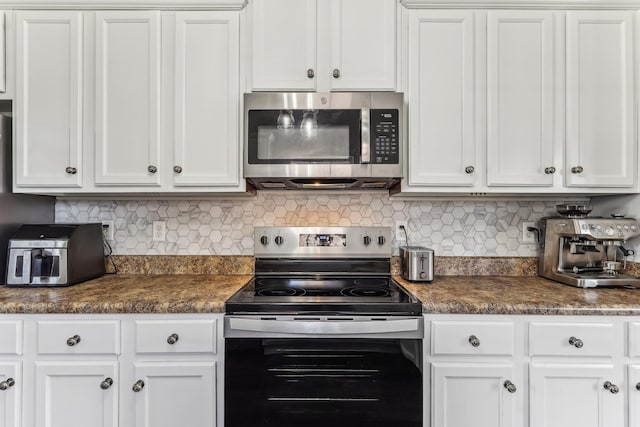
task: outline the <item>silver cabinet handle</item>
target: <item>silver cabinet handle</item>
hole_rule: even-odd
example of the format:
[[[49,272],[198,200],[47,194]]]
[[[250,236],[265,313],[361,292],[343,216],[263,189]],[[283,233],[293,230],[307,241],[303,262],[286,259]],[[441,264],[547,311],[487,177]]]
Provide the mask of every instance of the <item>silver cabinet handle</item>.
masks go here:
[[[107,377],[106,379],[101,382],[100,387],[102,390],[106,390],[110,388],[113,384],[113,382],[112,378]]]
[[[132,386],[132,390],[135,392],[139,392],[144,388],[145,384],[143,380],[139,380]]]
[[[517,387],[509,380],[506,380],[503,384],[504,388],[510,393],[514,393],[517,391]]]
[[[545,174],[554,174],[556,172],[556,168],[554,167],[548,167],[544,169]]]
[[[4,381],[0,382],[0,391],[4,391],[11,387],[15,385],[15,382],[13,378],[8,378]]]
[[[149,165],[147,169],[149,173],[155,174],[157,171],[157,167],[153,165]]]
[[[575,174],[579,174],[583,172],[583,170],[584,170],[582,166],[576,166],[578,167],[573,167],[571,168],[571,172]]]
[[[182,169],[183,170],[181,166],[177,166],[177,165],[173,167],[173,171],[178,174],[182,173]]]
[[[570,337],[568,341],[570,345],[571,345],[577,348],[582,348],[584,344],[582,340],[573,336],[571,337]]]
[[[310,78],[310,79],[315,77],[315,73],[313,69],[311,69],[311,68],[307,70],[307,77]]]
[[[167,343],[171,345],[173,345],[177,343],[179,339],[179,335],[175,333],[172,333],[167,339]]]
[[[467,166],[465,169],[465,173],[470,174],[474,172],[475,170],[476,169],[472,166]]]
[[[339,78],[341,74],[339,68],[338,70],[337,68],[333,70],[332,75],[335,79]]]
[[[619,392],[619,388],[614,384],[609,381],[606,381],[603,386],[604,386],[604,389],[609,391],[613,394],[617,394]]]
[[[73,167],[67,167],[65,170],[67,174],[75,175],[77,172],[77,168]]]
[[[468,339],[469,343],[474,347],[479,347],[480,345],[480,341],[475,335],[471,335]]]
[[[67,339],[66,344],[71,347],[76,345],[81,342],[81,338],[79,335],[75,335]]]

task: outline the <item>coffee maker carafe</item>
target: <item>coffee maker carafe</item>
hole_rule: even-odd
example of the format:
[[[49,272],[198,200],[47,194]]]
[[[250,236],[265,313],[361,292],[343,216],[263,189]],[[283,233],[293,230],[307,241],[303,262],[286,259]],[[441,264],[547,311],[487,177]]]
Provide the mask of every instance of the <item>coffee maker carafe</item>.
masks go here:
[[[634,255],[634,250],[625,248],[626,240],[640,235],[640,222],[632,218],[626,218],[620,215],[613,215],[609,218],[589,217],[590,208],[584,207],[569,209],[564,204],[558,211],[565,216],[543,218],[539,221],[537,231],[540,240],[538,270],[540,276],[573,286],[585,288],[608,286],[623,286],[640,287],[640,281],[637,277],[624,274],[627,256]]]

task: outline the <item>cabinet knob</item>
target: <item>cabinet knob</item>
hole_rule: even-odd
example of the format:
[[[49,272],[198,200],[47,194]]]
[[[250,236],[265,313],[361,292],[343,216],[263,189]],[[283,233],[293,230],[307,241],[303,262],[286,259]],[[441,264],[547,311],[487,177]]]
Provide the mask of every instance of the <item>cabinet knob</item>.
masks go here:
[[[143,380],[139,380],[132,386],[132,390],[137,393],[138,392],[139,392],[144,388],[145,384]]]
[[[636,390],[640,391],[640,382],[638,382],[635,387],[636,389]]]
[[[471,335],[468,339],[469,343],[474,347],[479,347],[480,345],[480,341],[475,335]]]
[[[71,167],[67,167],[65,170],[67,174],[75,175],[77,172],[77,168]]]
[[[571,167],[571,172],[575,174],[579,174],[583,172],[583,170],[584,170],[582,166]]]
[[[149,165],[147,169],[149,173],[155,174],[157,171],[157,167],[153,165]]]
[[[101,382],[100,387],[102,390],[106,390],[110,388],[113,384],[113,382],[112,378],[107,377],[106,379]]]
[[[544,169],[545,174],[554,174],[556,172],[556,168],[554,167],[548,167]]]
[[[167,339],[167,343],[171,345],[173,345],[177,343],[179,339],[179,335],[175,333],[172,333]]]
[[[341,76],[340,70],[336,68],[336,69],[333,70],[332,75],[335,79],[340,78],[340,74]]]
[[[475,170],[476,169],[472,166],[467,166],[465,169],[465,173],[470,174],[472,174]]]
[[[517,391],[517,387],[509,380],[506,380],[503,384],[504,388],[510,393],[514,393]]]
[[[177,165],[173,167],[173,171],[178,174],[182,173],[182,169],[183,170],[181,166],[177,166]]]
[[[582,340],[578,338],[571,336],[568,341],[570,345],[571,345],[577,348],[582,348],[584,344]]]
[[[13,378],[8,378],[4,381],[0,382],[0,391],[2,391],[6,390],[11,387],[14,386],[15,382]]]
[[[76,345],[81,342],[81,338],[79,335],[75,335],[67,339],[66,344],[71,347]]]
[[[614,384],[609,381],[605,381],[604,385],[604,389],[610,391],[610,393],[615,394],[616,394],[619,392],[619,388]]]
[[[315,73],[313,69],[311,69],[311,68],[307,70],[307,77],[310,78],[310,79],[315,77]]]

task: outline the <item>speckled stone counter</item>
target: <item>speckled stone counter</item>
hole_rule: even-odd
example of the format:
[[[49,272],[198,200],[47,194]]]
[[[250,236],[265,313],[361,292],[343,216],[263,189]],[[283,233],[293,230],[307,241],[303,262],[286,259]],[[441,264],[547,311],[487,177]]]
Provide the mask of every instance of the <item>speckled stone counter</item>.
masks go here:
[[[251,279],[252,275],[118,275],[107,275],[97,279],[68,287],[52,288],[11,288],[0,286],[0,313],[124,313],[224,313],[224,302]]]
[[[417,284],[411,283],[399,277],[395,277],[398,281],[423,302],[424,312],[436,314],[513,314],[552,315],[640,315],[640,289],[614,289],[610,288],[584,289],[568,286],[538,277],[520,276],[439,276],[431,283]]]

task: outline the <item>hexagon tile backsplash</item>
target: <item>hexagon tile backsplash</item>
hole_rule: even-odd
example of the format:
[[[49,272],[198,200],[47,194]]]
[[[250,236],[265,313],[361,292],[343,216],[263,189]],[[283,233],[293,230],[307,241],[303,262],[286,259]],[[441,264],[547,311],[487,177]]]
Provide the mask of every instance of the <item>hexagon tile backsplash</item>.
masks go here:
[[[535,221],[543,216],[554,214],[556,201],[491,201],[483,202],[461,201],[410,201],[394,200],[383,194],[341,195],[286,194],[260,193],[255,198],[222,201],[200,200],[174,200],[106,201],[58,200],[56,204],[56,222],[61,223],[114,221],[115,229],[114,239],[111,243],[116,255],[253,255],[253,238],[254,226],[394,226],[396,220],[408,221],[409,244],[433,248],[437,256],[536,256],[536,245],[522,243],[522,221]],[[166,242],[152,242],[152,221],[166,221]],[[398,253],[398,246],[405,242],[394,241],[394,255]]]

